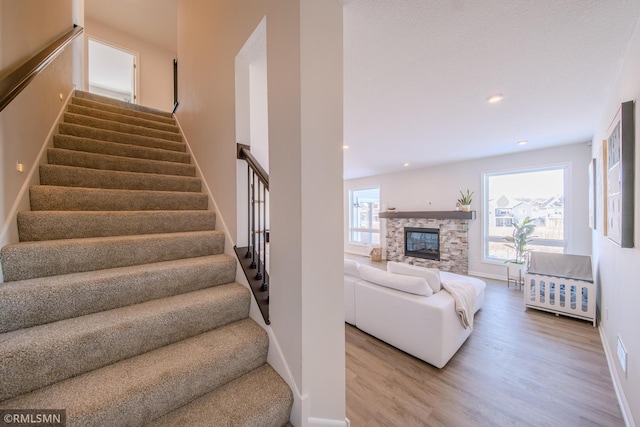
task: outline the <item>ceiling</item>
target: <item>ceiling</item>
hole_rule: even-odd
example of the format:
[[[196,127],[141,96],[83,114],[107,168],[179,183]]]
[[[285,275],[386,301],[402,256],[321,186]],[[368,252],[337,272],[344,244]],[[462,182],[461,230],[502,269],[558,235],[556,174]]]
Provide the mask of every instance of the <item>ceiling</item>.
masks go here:
[[[609,89],[615,79],[640,14],[640,0],[344,0],[344,143],[350,147],[344,151],[344,178],[348,179],[560,145],[590,142],[603,111]],[[86,16],[176,51],[176,0],[85,0]],[[501,93],[505,99],[495,104],[487,104],[487,97]],[[525,146],[517,145],[520,140],[529,141]]]

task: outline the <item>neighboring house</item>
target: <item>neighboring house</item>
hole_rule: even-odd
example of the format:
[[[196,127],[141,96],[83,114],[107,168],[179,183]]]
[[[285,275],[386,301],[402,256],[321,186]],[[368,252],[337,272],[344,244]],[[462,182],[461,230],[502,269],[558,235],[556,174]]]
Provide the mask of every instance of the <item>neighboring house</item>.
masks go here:
[[[342,63],[341,40],[342,17],[334,2],[308,2],[301,8],[279,2],[179,2],[178,40],[180,104],[178,118],[219,209],[220,219],[232,239],[240,233],[236,218],[236,181],[234,63],[235,54],[266,14],[270,31],[269,118],[271,189],[271,218],[272,320],[270,335],[278,354],[270,354],[270,362],[293,381],[297,401],[294,416],[308,425],[345,425],[344,315],[342,311],[343,191],[373,184],[381,186],[381,203],[388,194],[396,195],[393,201],[399,208],[416,202],[399,196],[401,187],[426,192],[424,182],[444,183],[429,191],[430,209],[452,210],[459,189],[468,188],[480,195],[479,173],[508,163],[525,167],[553,161],[576,162],[572,172],[572,195],[565,212],[570,214],[573,251],[591,254],[600,284],[600,331],[625,414],[640,423],[640,336],[634,328],[640,321],[636,302],[640,300],[640,250],[620,249],[602,233],[602,223],[593,231],[588,228],[586,167],[591,157],[596,157],[602,140],[607,138],[607,127],[622,101],[640,98],[640,31],[637,27],[617,77],[613,76],[609,101],[603,105],[592,147],[580,144],[435,167],[406,174],[392,174],[343,182],[341,153],[325,142],[342,139]],[[3,157],[0,244],[16,241],[14,208],[27,206],[21,192],[35,177],[15,171],[16,162],[24,163],[28,172],[34,170],[40,147],[54,124],[61,105],[60,97],[67,96],[76,84],[82,84],[82,46],[74,46],[73,54],[64,52],[48,72],[49,78],[35,81],[10,110],[0,113]],[[38,2],[39,14],[25,6],[19,23],[4,8],[0,17],[3,30],[0,74],[5,75],[7,71],[72,26],[81,9],[76,1]],[[470,254],[470,272],[499,278],[505,266],[484,264],[476,251]],[[524,204],[494,209],[496,221],[501,217],[504,226],[521,212],[533,214],[533,206]],[[618,336],[629,351],[627,372],[623,372],[615,357]],[[469,239],[471,246],[481,242],[481,218],[470,224]],[[551,219],[560,209],[551,200],[538,210]],[[22,27],[33,31],[29,40],[4,35],[19,34]],[[14,0],[2,0],[2,6],[18,7]],[[328,56],[316,58],[306,52],[326,52]],[[636,224],[636,245],[640,245],[640,224]],[[310,25],[322,17],[326,26]],[[635,169],[640,170],[640,155],[636,154]],[[640,188],[636,188],[636,208],[640,199]],[[636,126],[636,137],[640,142],[640,126]],[[640,123],[640,116],[636,108],[636,123]]]

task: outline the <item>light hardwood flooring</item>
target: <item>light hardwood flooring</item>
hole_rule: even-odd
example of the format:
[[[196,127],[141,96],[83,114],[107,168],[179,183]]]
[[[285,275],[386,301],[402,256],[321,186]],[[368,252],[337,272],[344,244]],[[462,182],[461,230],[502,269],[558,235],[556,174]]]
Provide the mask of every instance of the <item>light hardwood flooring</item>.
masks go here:
[[[598,331],[588,322],[523,308],[523,292],[503,283],[487,281],[485,304],[476,315],[473,333],[444,368],[438,369],[391,346],[351,326],[346,324],[346,378],[347,414],[352,426],[445,426],[449,427],[482,426],[608,426],[625,426],[615,393]]]

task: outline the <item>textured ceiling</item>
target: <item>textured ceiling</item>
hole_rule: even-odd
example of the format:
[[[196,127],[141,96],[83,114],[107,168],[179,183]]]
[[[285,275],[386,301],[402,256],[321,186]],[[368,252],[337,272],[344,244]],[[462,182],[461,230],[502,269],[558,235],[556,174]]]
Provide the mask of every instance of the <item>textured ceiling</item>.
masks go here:
[[[399,171],[407,161],[413,168],[553,146],[590,141],[600,117],[609,86],[614,80],[640,13],[640,0],[346,0],[344,10],[345,72],[344,143],[351,147],[345,151],[345,179]],[[485,98],[496,93],[504,94],[504,101],[489,105]],[[529,142],[523,147],[516,144],[521,139]]]

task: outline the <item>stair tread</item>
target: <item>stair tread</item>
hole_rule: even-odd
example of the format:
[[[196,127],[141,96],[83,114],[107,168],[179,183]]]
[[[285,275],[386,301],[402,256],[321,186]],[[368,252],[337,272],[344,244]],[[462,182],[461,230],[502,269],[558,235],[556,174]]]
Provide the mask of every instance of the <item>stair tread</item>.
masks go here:
[[[0,364],[3,368],[4,379],[0,384],[0,400],[4,400],[101,367],[199,334],[247,317],[249,309],[249,291],[237,282],[163,298],[11,332],[0,335]]]
[[[175,133],[179,133],[179,128],[174,124],[169,124],[130,115],[122,114],[120,112],[116,112],[79,105],[73,104],[69,104],[66,110],[70,113],[121,123],[152,129],[155,129]]]
[[[177,232],[214,230],[216,225],[216,212],[204,210],[160,211],[23,211],[18,213],[18,228],[20,241],[37,241],[63,239],[91,237],[103,237],[120,235],[151,234]]]
[[[35,211],[42,210],[85,210],[100,211],[123,210],[129,211],[134,210],[206,210],[208,205],[208,197],[206,193],[184,192],[173,192],[146,190],[107,189],[93,188],[69,187],[47,185],[38,185],[30,187],[31,209]]]
[[[102,119],[66,112],[63,116],[66,123],[70,123],[83,125],[101,129],[105,129],[124,133],[145,136],[172,141],[177,142],[182,142],[182,134],[153,129]]]
[[[152,173],[120,171],[84,168],[74,166],[54,165],[46,164],[39,167],[41,185],[50,185],[66,187],[76,187],[110,189],[141,190],[146,190],[170,192],[201,192],[201,179],[196,177],[190,177]]]
[[[0,333],[52,322],[156,299],[232,282],[235,280],[236,266],[235,258],[225,253],[206,256],[160,262],[150,264],[129,266],[41,278],[35,278],[3,283],[0,287]]]
[[[187,153],[157,148],[114,142],[104,141],[97,139],[88,138],[71,135],[56,134],[54,137],[54,147],[63,149],[100,154],[126,156],[132,158],[136,158],[152,160],[167,161],[178,163],[190,164],[191,155]]]
[[[58,128],[60,133],[66,135],[70,135],[89,138],[104,141],[123,144],[141,146],[180,152],[186,152],[186,143],[175,141],[170,141],[165,139],[142,135],[135,135],[119,131],[92,127],[80,124],[64,122],[59,124]]]
[[[122,107],[90,99],[73,96],[70,101],[74,105],[78,105],[92,108],[121,114],[144,118],[155,121],[168,124],[175,124],[175,119],[172,117],[167,117],[165,116],[134,109]]]
[[[280,427],[287,424],[293,400],[292,392],[286,383],[269,364],[265,364],[260,367],[180,408],[179,408],[148,424],[147,427],[200,426],[249,426]]]
[[[265,331],[251,319],[245,319],[214,330],[101,368],[0,403],[0,408],[66,408],[68,425],[98,426],[113,425],[142,425],[205,394],[266,363],[268,339]]]
[[[131,103],[92,93],[76,89],[75,92],[75,97],[87,99],[92,100],[111,105],[113,105],[128,109],[146,112],[152,114],[164,117],[173,118],[173,113],[165,111],[154,108]]]
[[[224,232],[214,231],[205,231],[104,237],[12,243],[0,249],[0,258],[3,268],[5,282],[65,274],[165,261],[183,258],[189,258],[224,253]]]
[[[88,152],[59,148],[48,148],[48,164],[53,165],[59,165],[118,171],[145,173],[152,173],[170,175],[196,177],[196,170],[194,165],[177,162],[129,157],[125,155],[92,153]]]

